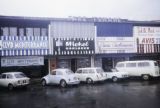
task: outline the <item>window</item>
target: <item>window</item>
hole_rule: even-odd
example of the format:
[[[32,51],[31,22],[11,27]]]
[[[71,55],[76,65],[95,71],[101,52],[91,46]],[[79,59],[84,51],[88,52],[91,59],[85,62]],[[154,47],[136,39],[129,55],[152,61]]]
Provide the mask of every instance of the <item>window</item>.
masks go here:
[[[88,70],[83,70],[83,74],[87,74],[88,72]]]
[[[94,73],[94,69],[89,69],[89,73],[92,73],[90,74]]]
[[[33,28],[26,28],[26,36],[33,36]]]
[[[119,63],[119,65],[118,63],[116,67],[124,67],[124,64],[123,63]]]
[[[56,71],[56,75],[62,75],[64,74],[60,71]]]
[[[35,28],[33,29],[34,31],[34,36],[40,36],[40,28]]]
[[[56,71],[51,71],[51,75],[56,75]]]
[[[13,76],[11,74],[7,74],[7,79],[13,79]]]
[[[149,63],[147,62],[140,62],[139,64],[138,62],[138,67],[145,67],[149,66]]]
[[[73,74],[73,71],[69,69],[67,69],[66,72],[66,74],[71,75],[69,74]]]
[[[8,36],[9,34],[9,28],[7,27],[2,27],[1,30],[3,36]]]
[[[127,62],[126,67],[136,67],[136,63],[128,63]]]
[[[77,70],[79,71],[75,72],[81,74],[82,72],[82,70]]]
[[[6,74],[2,74],[1,79],[6,79]]]
[[[10,27],[9,30],[9,35],[12,36],[17,36],[17,28],[15,27]]]
[[[25,34],[24,28],[19,28],[19,36],[24,36]]]
[[[16,79],[17,78],[21,78],[26,77],[26,75],[22,73],[17,73],[19,74],[15,74]]]
[[[43,36],[47,36],[47,29],[46,28],[42,28],[41,31],[41,35]]]

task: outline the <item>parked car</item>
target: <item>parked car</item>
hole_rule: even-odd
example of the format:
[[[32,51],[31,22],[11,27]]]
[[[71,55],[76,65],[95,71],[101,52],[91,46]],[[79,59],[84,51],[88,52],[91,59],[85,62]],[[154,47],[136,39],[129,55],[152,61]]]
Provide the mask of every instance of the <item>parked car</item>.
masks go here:
[[[128,72],[124,72],[120,71],[121,72],[114,70],[116,69],[112,69],[112,71],[110,72],[106,72],[107,78],[108,79],[110,79],[114,82],[116,82],[120,79],[124,79],[129,77],[128,74]]]
[[[93,83],[99,81],[103,81],[107,79],[107,77],[105,73],[102,68],[96,67],[91,67],[87,68],[81,68],[77,69],[77,71],[75,73],[76,75],[79,79],[81,81],[88,83],[88,84]]]
[[[116,68],[117,71],[124,71],[128,72],[129,76],[134,76],[141,77],[145,80],[147,80],[151,77],[156,77],[160,76],[160,72],[159,67],[157,62],[152,60],[136,60],[134,61],[127,61],[119,62],[117,63],[115,68]]]
[[[47,75],[42,78],[42,84],[43,86],[48,85],[60,85],[62,87],[66,87],[68,85],[76,85],[80,83],[79,79],[77,78],[73,72],[74,71],[72,71],[69,69],[60,69],[62,68],[53,70]]]
[[[20,72],[8,72],[0,74],[0,86],[4,87],[8,87],[9,90],[11,90],[15,87],[27,87],[27,86],[30,82],[30,78],[27,77],[24,73]]]

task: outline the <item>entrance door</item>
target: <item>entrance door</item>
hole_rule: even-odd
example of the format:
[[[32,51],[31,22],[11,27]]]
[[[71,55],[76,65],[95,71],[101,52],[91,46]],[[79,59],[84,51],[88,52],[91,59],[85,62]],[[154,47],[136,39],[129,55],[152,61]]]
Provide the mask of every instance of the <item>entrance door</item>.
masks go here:
[[[74,73],[77,69],[77,59],[71,59],[71,69]]]

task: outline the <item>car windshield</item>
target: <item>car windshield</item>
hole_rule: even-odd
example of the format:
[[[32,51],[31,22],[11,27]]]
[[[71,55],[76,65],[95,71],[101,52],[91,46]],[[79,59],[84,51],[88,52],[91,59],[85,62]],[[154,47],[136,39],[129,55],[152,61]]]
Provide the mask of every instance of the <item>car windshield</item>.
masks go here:
[[[97,73],[103,73],[105,71],[103,69],[99,68],[96,69]]]
[[[73,74],[73,71],[68,69],[67,71],[66,69],[66,74],[71,75],[69,74]]]
[[[26,77],[26,75],[22,73],[19,73],[15,74],[16,79],[17,78],[21,78]]]

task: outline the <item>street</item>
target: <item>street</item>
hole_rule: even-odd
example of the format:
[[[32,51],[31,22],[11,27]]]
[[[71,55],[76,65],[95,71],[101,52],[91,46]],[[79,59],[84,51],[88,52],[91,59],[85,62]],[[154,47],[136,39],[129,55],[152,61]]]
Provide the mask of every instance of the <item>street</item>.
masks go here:
[[[50,86],[42,87],[40,83],[36,82],[37,83],[33,83],[26,89],[16,89],[12,91],[7,91],[9,90],[0,88],[0,108],[159,108],[160,104],[160,80],[156,78],[156,80],[147,81],[137,80],[127,80],[114,83],[110,81],[106,81],[103,83],[98,83],[90,85],[85,84],[81,84],[78,86],[70,86],[66,88],[61,88],[58,86]]]

